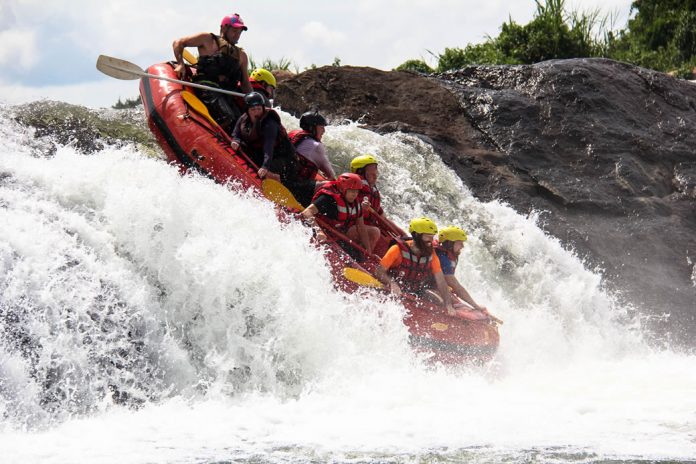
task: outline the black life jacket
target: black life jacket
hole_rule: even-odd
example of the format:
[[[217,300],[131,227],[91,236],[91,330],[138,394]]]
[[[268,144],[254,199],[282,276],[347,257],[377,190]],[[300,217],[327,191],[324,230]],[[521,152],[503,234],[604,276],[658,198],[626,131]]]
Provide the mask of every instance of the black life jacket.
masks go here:
[[[240,63],[240,56],[242,49],[233,44],[231,44],[221,37],[211,33],[218,46],[218,51],[211,55],[200,56],[196,66],[197,70],[195,81],[201,83],[206,83],[215,85],[227,90],[239,90],[239,83],[242,78],[242,71]]]
[[[297,174],[298,178],[307,179],[315,179],[318,172],[318,166],[313,162],[305,157],[299,152],[297,152],[298,158]],[[312,134],[303,130],[293,130],[288,135],[292,144],[296,149],[303,140],[310,138],[316,141],[316,140]]]
[[[296,156],[294,148],[285,129],[282,125],[280,117],[273,109],[266,108],[264,114],[254,126],[246,112],[240,117],[240,137],[245,147],[251,151],[255,162],[260,165],[263,161],[263,138],[260,131],[264,121],[268,118],[275,120],[279,126],[279,130],[274,145],[273,158],[291,160],[294,164],[296,161]]]
[[[343,197],[337,187],[337,181],[331,181],[325,183],[320,189],[316,191],[312,199],[312,203],[321,195],[330,195],[335,201],[337,206],[338,212],[337,218],[332,218],[322,215],[322,218],[337,230],[345,232],[351,227],[356,224],[358,219],[363,215],[361,204],[356,199],[352,204],[348,204]]]
[[[410,293],[419,293],[431,286],[433,277],[431,268],[432,254],[425,256],[419,256],[413,253],[410,246],[414,241],[403,241],[399,239],[394,239],[401,252],[402,260],[399,266],[388,270],[388,274],[406,291]]]

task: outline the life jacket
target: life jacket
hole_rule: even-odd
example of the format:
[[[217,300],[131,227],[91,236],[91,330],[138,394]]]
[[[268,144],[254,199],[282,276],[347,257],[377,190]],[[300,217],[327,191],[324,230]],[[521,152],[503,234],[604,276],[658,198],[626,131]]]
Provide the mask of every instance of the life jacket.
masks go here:
[[[338,212],[337,218],[331,218],[322,215],[323,219],[336,229],[345,232],[358,222],[356,221],[363,216],[361,204],[356,200],[352,204],[348,204],[343,197],[337,187],[337,181],[326,182],[313,196],[312,203],[321,195],[328,195],[334,199],[336,203]]]
[[[238,90],[240,81],[242,77],[242,71],[240,63],[241,48],[231,44],[221,37],[211,33],[212,37],[217,41],[218,49],[213,55],[200,56],[196,65],[197,71],[195,79],[196,82],[203,82],[217,86],[227,90]]]
[[[374,211],[379,215],[383,214],[383,210],[381,206],[381,196],[379,191],[376,186],[370,186],[366,179],[362,178],[362,188],[359,193],[358,197],[358,201],[362,202],[364,198],[367,197],[370,204]]]
[[[388,274],[406,291],[410,293],[418,293],[430,287],[432,283],[432,272],[431,268],[432,254],[425,256],[419,256],[413,253],[410,246],[414,241],[410,240],[405,242],[399,239],[395,239],[396,244],[400,249],[402,260],[399,266],[388,269]]]
[[[266,119],[270,118],[276,121],[280,127],[275,141],[274,148],[273,157],[279,159],[284,158],[296,161],[296,155],[287,133],[281,122],[280,116],[272,109],[266,108],[264,113],[256,124],[252,124],[248,114],[245,112],[240,118],[238,124],[240,124],[240,137],[245,147],[252,151],[255,159],[259,165],[263,162],[263,138],[260,132],[261,127]]]
[[[449,259],[452,265],[455,270],[458,263],[458,255],[444,247],[434,240],[433,242],[433,246],[437,255],[440,256],[445,256]]]
[[[297,174],[298,178],[314,180],[318,172],[318,168],[316,164],[302,155],[300,152],[297,152],[298,158]],[[302,141],[308,138],[317,141],[312,134],[303,130],[293,130],[288,135],[291,142],[296,149]]]

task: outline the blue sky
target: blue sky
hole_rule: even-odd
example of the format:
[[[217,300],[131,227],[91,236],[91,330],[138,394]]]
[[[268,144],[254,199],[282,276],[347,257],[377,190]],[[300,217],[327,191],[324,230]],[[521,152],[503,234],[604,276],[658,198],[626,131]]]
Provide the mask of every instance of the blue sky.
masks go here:
[[[300,70],[312,65],[331,64],[337,56],[342,64],[391,69],[410,58],[422,58],[435,64],[428,50],[436,54],[448,47],[462,47],[469,43],[479,43],[488,35],[497,36],[500,25],[510,17],[518,23],[526,23],[531,19],[536,8],[533,0],[498,1],[464,0],[308,0],[291,2],[279,0],[205,1],[205,8],[188,0],[114,0],[107,2],[80,0],[1,0],[0,6],[0,65],[0,102],[13,104],[42,99],[52,99],[94,107],[110,106],[119,98],[132,98],[138,95],[138,81],[119,81],[100,74],[95,67],[98,54],[105,54],[130,61],[144,68],[153,63],[172,59],[171,43],[175,38],[201,31],[218,32],[220,18],[237,11],[250,29],[242,34],[240,44],[255,60],[287,58],[293,61]],[[600,8],[602,12],[616,14],[615,27],[624,27],[632,0],[568,0],[569,7],[590,10]]]

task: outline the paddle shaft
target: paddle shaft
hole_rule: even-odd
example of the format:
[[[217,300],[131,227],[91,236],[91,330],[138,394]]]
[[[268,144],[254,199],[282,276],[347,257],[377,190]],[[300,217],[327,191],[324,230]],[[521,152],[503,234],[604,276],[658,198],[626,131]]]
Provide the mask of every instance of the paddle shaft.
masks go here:
[[[214,87],[189,82],[148,73],[138,66],[133,63],[104,55],[100,55],[97,62],[97,69],[113,78],[130,80],[138,77],[143,77],[157,79],[180,84],[189,87],[197,88],[239,97],[245,97],[244,93],[230,91]]]
[[[393,227],[393,225],[380,215],[376,212],[372,206],[369,206],[369,209],[372,215],[378,219],[376,220],[390,231],[393,237],[398,238],[402,237],[401,233]]]
[[[239,92],[235,92],[204,85],[189,82],[176,79],[169,78],[164,76],[159,76],[151,74],[145,72],[137,73],[137,74],[143,77],[158,79],[181,84],[185,86],[190,87],[206,90],[212,91],[229,95],[240,97],[244,97],[246,95]]]

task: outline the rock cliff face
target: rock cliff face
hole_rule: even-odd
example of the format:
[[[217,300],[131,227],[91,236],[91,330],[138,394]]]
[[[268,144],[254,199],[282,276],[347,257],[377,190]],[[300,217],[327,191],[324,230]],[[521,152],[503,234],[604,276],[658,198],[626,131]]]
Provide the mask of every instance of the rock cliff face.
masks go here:
[[[477,66],[428,77],[413,74],[352,67],[325,67],[299,74],[279,84],[277,101],[284,109],[298,115],[313,106],[330,116],[362,121],[370,129],[380,132],[399,131],[414,133],[430,143],[481,200],[500,198],[524,214],[533,209],[544,211],[544,228],[593,264],[603,269],[608,280],[646,315],[672,314],[668,319],[654,319],[655,332],[692,346],[696,315],[696,85],[667,75],[608,60],[579,59],[546,62],[530,66]]]

